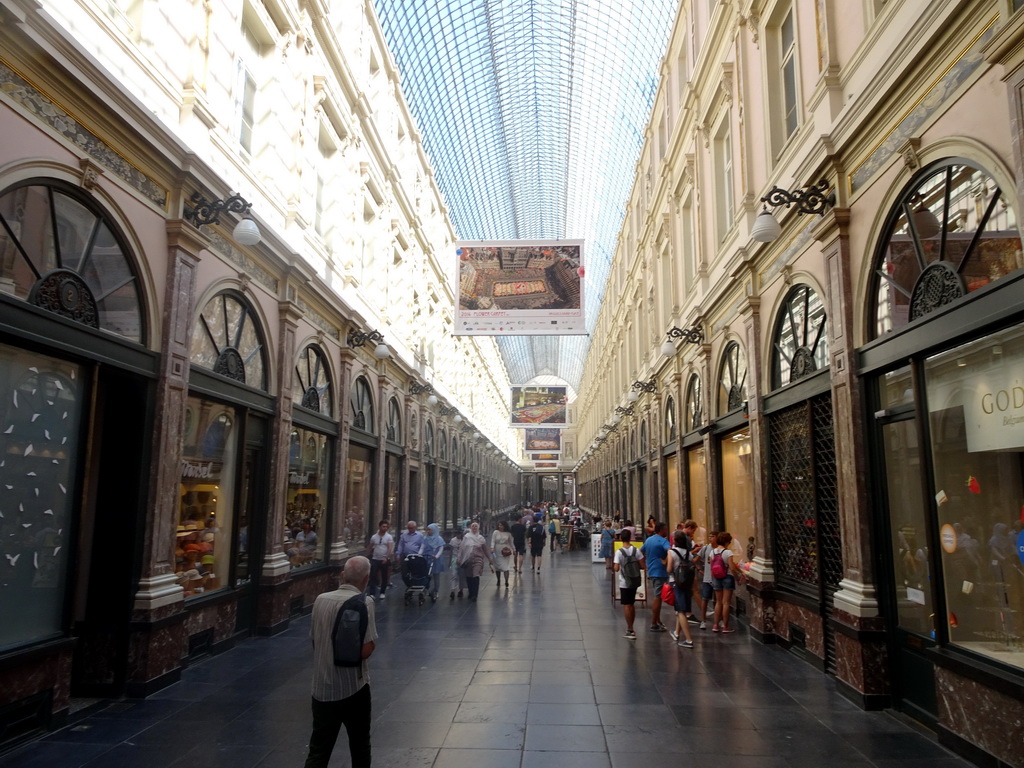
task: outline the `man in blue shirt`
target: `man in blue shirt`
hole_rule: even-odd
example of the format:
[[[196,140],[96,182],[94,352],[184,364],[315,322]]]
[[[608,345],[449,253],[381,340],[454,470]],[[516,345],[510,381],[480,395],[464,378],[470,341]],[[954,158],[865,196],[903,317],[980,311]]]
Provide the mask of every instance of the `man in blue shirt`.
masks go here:
[[[671,544],[665,536],[667,532],[667,522],[657,522],[655,528],[655,533],[646,539],[641,549],[648,576],[647,581],[648,598],[651,602],[652,612],[652,623],[649,631],[656,632],[665,632],[666,628],[660,621],[662,586],[667,583],[668,575],[665,562]]]
[[[417,530],[417,523],[411,519],[407,524],[407,531],[402,533],[399,538],[399,542],[395,551],[395,556],[399,562],[406,556],[411,554],[422,555],[424,547],[424,537],[422,533]]]

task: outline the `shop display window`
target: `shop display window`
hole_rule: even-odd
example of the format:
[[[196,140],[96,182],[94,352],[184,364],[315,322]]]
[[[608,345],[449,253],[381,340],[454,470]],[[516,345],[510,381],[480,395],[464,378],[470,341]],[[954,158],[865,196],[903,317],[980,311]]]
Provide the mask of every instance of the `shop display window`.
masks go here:
[[[352,542],[357,547],[366,543],[370,531],[376,531],[378,520],[371,520],[372,508],[372,468],[373,452],[368,448],[350,443],[346,477],[346,499],[345,503],[346,515],[343,528],[343,537],[346,542]]]
[[[1024,327],[1018,327],[926,358],[924,367],[935,504],[948,637],[953,644],[1019,668],[1024,668],[1024,449]]]
[[[702,446],[687,451],[689,494],[689,517],[697,522],[699,527],[697,533],[698,543],[707,543],[706,533],[708,526],[708,507],[706,451]]]
[[[754,512],[754,483],[752,463],[752,443],[749,426],[722,437],[721,445],[722,469],[722,484],[725,528],[733,537],[731,551],[743,562],[752,562],[757,545]]]
[[[395,521],[399,512],[402,459],[394,454],[388,454],[386,458],[386,483],[385,516],[390,520]]]
[[[74,544],[76,476],[80,428],[84,398],[81,367],[45,356],[0,344],[0,378],[8,395],[0,407],[0,594],[0,650],[57,636],[63,631],[69,557]]]
[[[673,455],[666,458],[665,463],[665,480],[667,497],[666,501],[667,521],[672,529],[681,519],[679,501],[679,476],[678,455]]]
[[[190,396],[186,405],[184,443],[181,465],[179,514],[173,542],[175,574],[187,597],[197,595],[228,586],[238,464],[239,420],[235,408]]]
[[[291,437],[289,455],[289,468],[283,549],[293,568],[323,562],[329,522],[327,512],[329,500],[331,449],[332,439],[315,431],[294,427]]]

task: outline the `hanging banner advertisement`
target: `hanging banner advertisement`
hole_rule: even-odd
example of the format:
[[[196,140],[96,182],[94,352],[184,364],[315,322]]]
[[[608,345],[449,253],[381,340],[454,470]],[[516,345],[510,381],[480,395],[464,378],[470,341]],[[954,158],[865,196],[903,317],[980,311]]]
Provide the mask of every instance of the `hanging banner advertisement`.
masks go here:
[[[555,469],[559,466],[557,462],[540,462],[534,464],[534,469]]]
[[[528,428],[524,430],[524,448],[526,452],[542,451],[547,452],[561,452],[560,429],[550,428]]]
[[[567,416],[568,388],[564,386],[526,386],[511,388],[511,427],[541,426],[568,427]]]
[[[536,462],[539,461],[560,461],[560,454],[556,453],[534,453],[528,455],[528,460]]]
[[[586,334],[583,299],[583,240],[537,240],[533,241],[466,241],[455,244],[455,291],[458,295],[454,327],[454,335],[582,335]]]

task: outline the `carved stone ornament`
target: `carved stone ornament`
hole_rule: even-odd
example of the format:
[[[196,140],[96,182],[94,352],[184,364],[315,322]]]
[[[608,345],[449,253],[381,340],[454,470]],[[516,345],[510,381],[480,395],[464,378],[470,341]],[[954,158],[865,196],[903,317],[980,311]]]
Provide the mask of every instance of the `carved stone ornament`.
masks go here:
[[[966,287],[962,278],[951,263],[944,261],[938,261],[929,265],[921,274],[915,284],[911,296],[909,320],[913,321],[966,295]]]
[[[813,373],[816,369],[813,354],[807,347],[799,347],[795,353],[791,365],[791,381],[795,381],[804,378]]]
[[[310,386],[305,391],[301,403],[302,407],[318,412],[320,411],[320,397],[316,387]]]
[[[45,274],[33,285],[28,298],[29,303],[87,326],[99,329],[99,321],[97,305],[90,288],[78,274],[69,270],[57,269]]]

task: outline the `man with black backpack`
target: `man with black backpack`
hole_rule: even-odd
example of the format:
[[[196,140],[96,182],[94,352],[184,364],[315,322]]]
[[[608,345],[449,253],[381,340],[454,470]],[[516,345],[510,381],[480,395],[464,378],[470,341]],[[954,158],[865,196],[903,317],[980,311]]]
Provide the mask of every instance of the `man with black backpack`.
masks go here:
[[[636,593],[642,582],[641,572],[644,556],[641,550],[632,545],[632,533],[624,528],[620,535],[623,546],[616,552],[614,560],[614,570],[618,575],[618,580],[620,591],[620,601],[622,605],[627,626],[624,637],[631,640],[636,638],[634,627]]]
[[[342,724],[347,729],[352,768],[369,768],[371,761],[370,731],[371,727],[371,704],[367,660],[374,650],[377,634],[374,618],[374,601],[363,594],[369,581],[370,564],[366,557],[356,556],[346,562],[343,571],[343,582],[338,590],[318,595],[313,606],[310,635],[313,645],[312,705],[313,727],[305,768],[327,768]]]

